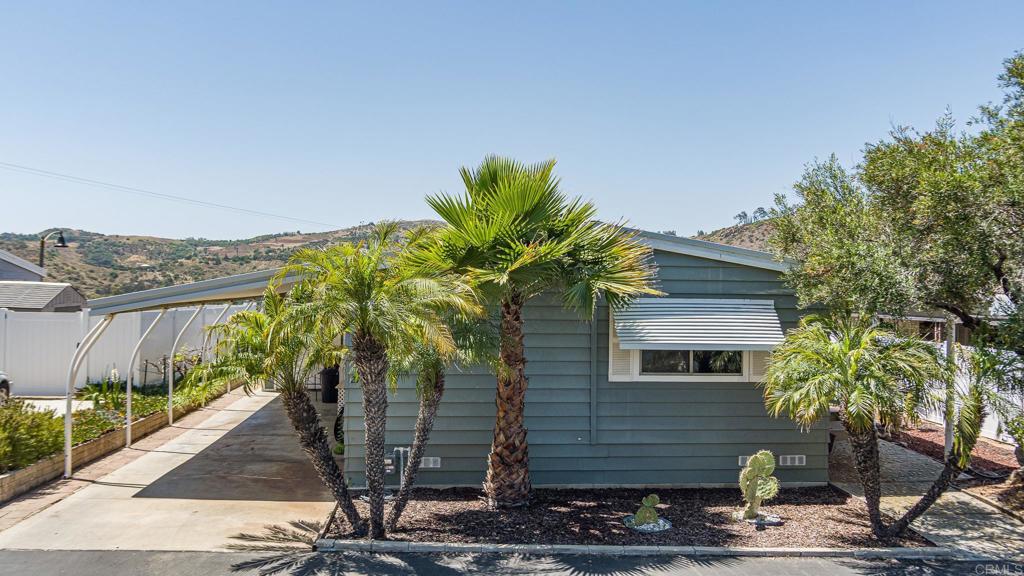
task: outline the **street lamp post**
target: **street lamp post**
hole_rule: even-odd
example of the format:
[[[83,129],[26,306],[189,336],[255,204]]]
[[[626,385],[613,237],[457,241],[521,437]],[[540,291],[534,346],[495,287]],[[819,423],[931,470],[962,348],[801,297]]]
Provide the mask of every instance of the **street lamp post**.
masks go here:
[[[40,236],[39,259],[39,268],[45,268],[44,263],[45,245],[46,241],[55,234],[58,234],[57,240],[54,246],[60,248],[66,248],[68,245],[65,240],[62,230],[55,230],[44,235]]]

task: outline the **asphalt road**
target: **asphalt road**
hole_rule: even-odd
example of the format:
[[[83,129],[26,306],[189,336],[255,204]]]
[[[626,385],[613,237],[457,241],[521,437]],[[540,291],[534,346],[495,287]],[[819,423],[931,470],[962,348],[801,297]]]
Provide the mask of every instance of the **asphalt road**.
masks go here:
[[[623,557],[577,556],[536,556],[411,554],[391,555],[310,553],[304,551],[288,552],[279,550],[235,552],[56,551],[4,551],[0,552],[0,576],[42,576],[59,575],[88,576],[172,576],[285,574],[299,576],[339,575],[411,575],[448,576],[470,574],[513,576],[536,574],[547,576],[638,576],[642,575],[717,576],[752,574],[760,576],[899,576],[1024,574],[1024,565],[1011,563],[983,563],[870,561],[816,558],[692,558],[672,556]]]

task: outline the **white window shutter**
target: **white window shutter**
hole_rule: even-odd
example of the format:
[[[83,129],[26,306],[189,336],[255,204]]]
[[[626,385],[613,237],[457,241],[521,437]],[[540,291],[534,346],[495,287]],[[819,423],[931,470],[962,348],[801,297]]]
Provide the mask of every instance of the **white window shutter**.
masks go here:
[[[766,372],[768,361],[771,353],[767,351],[750,351],[751,373],[751,378],[758,381],[762,379]]]
[[[618,339],[615,333],[614,321],[611,321],[609,335],[609,366],[608,371],[609,377],[609,381],[626,381],[630,380],[632,375],[631,364],[631,351],[620,349]]]

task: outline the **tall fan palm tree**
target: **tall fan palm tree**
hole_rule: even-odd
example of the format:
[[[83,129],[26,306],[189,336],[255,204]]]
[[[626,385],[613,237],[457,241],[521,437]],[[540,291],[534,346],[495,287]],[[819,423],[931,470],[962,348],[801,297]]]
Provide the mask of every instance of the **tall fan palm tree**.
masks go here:
[[[314,329],[305,319],[292,313],[294,292],[288,299],[279,295],[275,286],[270,285],[265,292],[261,311],[242,311],[231,316],[228,321],[213,328],[221,333],[217,346],[217,358],[212,362],[201,364],[188,375],[187,385],[204,381],[224,383],[241,381],[247,393],[267,382],[273,383],[279,392],[287,415],[299,438],[300,445],[311,461],[320,479],[329,489],[356,533],[364,530],[364,524],[353,503],[341,470],[331,452],[327,436],[316,409],[309,398],[305,385],[309,378],[325,364],[332,365],[340,361],[341,351],[334,343],[339,333]]]
[[[879,326],[868,315],[823,317],[811,315],[804,318],[772,353],[763,385],[766,407],[773,416],[786,415],[804,427],[829,416],[830,406],[838,406],[840,421],[849,435],[857,470],[862,484],[873,534],[883,539],[899,535],[938,498],[957,474],[969,465],[970,453],[977,440],[984,415],[983,377],[973,378],[969,388],[959,400],[960,407],[955,417],[955,442],[943,471],[920,501],[892,524],[886,525],[880,511],[881,492],[877,421],[892,427],[918,420],[918,409],[923,406],[936,407],[941,401],[942,382],[953,376],[933,345],[920,339],[902,337]]]
[[[565,306],[577,310],[585,318],[592,317],[598,298],[603,296],[612,307],[622,306],[640,294],[659,294],[653,287],[654,273],[649,250],[621,226],[596,222],[594,205],[579,199],[569,200],[559,189],[559,180],[553,175],[554,160],[528,166],[507,158],[490,156],[476,169],[461,168],[465,192],[461,196],[439,195],[428,197],[427,202],[447,224],[429,247],[420,251],[413,259],[427,269],[465,274],[500,311],[500,336],[496,399],[496,420],[484,488],[491,508],[526,505],[531,489],[528,460],[527,431],[522,421],[526,389],[523,308],[527,301],[545,291],[559,291]]]
[[[293,275],[297,281],[295,287],[313,295],[299,313],[330,333],[347,333],[352,335],[351,358],[362,389],[366,438],[366,477],[370,507],[368,536],[372,538],[384,538],[384,449],[387,406],[387,388],[393,359],[409,355],[415,342],[424,342],[447,355],[454,347],[452,337],[441,317],[442,312],[453,310],[471,313],[478,309],[469,286],[450,277],[425,277],[406,267],[397,265],[397,255],[402,249],[395,223],[385,223],[377,226],[366,241],[355,245],[348,244],[322,249],[305,249],[295,252],[282,272],[282,276]]]

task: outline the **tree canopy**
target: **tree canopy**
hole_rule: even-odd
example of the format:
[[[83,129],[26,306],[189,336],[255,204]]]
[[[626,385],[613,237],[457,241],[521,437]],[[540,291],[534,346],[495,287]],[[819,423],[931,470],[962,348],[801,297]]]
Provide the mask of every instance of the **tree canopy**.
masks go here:
[[[834,157],[811,164],[794,188],[799,202],[791,203],[783,196],[776,198],[777,227],[771,243],[780,255],[797,261],[788,277],[804,304],[819,303],[841,308],[900,315],[912,312],[942,310],[956,316],[965,326],[993,340],[1006,334],[1024,303],[1024,52],[1007,59],[1000,82],[1006,93],[1002,103],[983,106],[965,130],[958,130],[951,115],[945,114],[930,131],[920,132],[908,127],[896,127],[887,138],[866,146],[861,163],[847,170]],[[1003,342],[1012,349],[1024,352],[1024,344]],[[992,322],[993,317],[1011,316],[1009,321]]]

